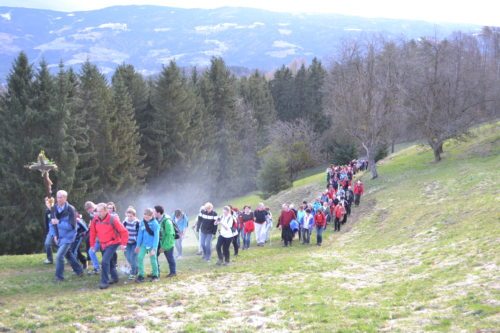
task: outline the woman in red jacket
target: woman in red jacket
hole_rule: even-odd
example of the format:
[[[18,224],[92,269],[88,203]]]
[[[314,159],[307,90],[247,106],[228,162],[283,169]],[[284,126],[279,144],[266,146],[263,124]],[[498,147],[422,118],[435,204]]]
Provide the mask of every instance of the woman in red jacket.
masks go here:
[[[345,215],[345,210],[343,204],[343,202],[339,202],[335,207],[334,211],[335,217],[334,227],[335,227],[334,231],[340,231],[340,222],[343,218],[344,213]]]
[[[281,228],[282,230],[282,237],[284,241],[284,245],[282,246],[288,247],[288,245],[292,246],[292,241],[293,235],[292,231],[290,227],[290,222],[295,219],[296,219],[296,216],[294,211],[290,209],[288,204],[283,204],[282,206],[282,210],[278,220],[277,228]]]
[[[364,187],[362,182],[359,179],[354,186],[354,202],[355,206],[359,206],[361,195],[363,195],[364,191]]]
[[[314,217],[314,223],[316,228],[317,240],[317,246],[321,246],[322,242],[322,234],[326,227],[326,217],[323,211],[323,208],[320,208],[316,213]]]
[[[113,284],[118,282],[118,276],[116,268],[116,258],[115,254],[117,249],[121,245],[122,250],[125,250],[128,242],[128,230],[121,224],[117,215],[109,214],[105,203],[99,203],[97,206],[97,212],[92,221],[90,229],[90,241],[91,251],[93,250],[98,237],[102,251],[101,274],[101,281],[99,285],[99,289],[105,289],[109,287],[109,284]],[[111,281],[109,281],[109,274],[111,274]]]

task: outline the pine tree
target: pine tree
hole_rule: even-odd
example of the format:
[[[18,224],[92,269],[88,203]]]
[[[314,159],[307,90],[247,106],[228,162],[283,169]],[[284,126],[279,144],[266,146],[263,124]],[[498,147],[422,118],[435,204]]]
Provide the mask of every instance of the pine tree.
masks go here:
[[[148,164],[151,168],[150,173],[150,177],[156,177],[167,171],[171,170],[176,166],[183,164],[189,157],[189,152],[185,150],[186,144],[190,139],[187,135],[191,119],[196,109],[195,96],[192,91],[188,88],[187,83],[184,79],[178,66],[172,61],[169,66],[164,68],[154,85],[151,97],[152,115],[152,121],[150,121],[143,134],[145,143]]]
[[[239,190],[240,182],[242,180],[239,176],[239,165],[242,159],[242,152],[240,143],[237,139],[237,126],[238,116],[236,110],[236,88],[235,79],[230,72],[221,58],[212,58],[210,69],[205,73],[202,81],[201,90],[208,113],[214,119],[216,130],[215,144],[216,150],[211,163],[211,179],[227,190],[226,193],[218,193],[222,196],[227,195],[232,195]]]
[[[77,156],[77,162],[75,168],[75,176],[73,181],[71,194],[72,200],[76,207],[82,207],[84,202],[88,200],[96,200],[102,190],[97,186],[99,179],[97,172],[98,167],[97,152],[90,139],[91,131],[90,129],[94,124],[83,105],[81,86],[78,77],[71,68],[58,78],[59,82],[58,86],[64,86],[59,89],[61,94],[67,93],[66,102],[66,108],[69,113],[67,125],[68,127],[68,132],[75,141],[74,149]]]
[[[128,193],[133,193],[140,189],[144,183],[147,171],[143,164],[144,156],[140,156],[140,138],[135,118],[133,104],[124,81],[121,77],[117,76],[113,82],[112,91],[112,105],[110,109],[110,118],[108,136],[109,159],[112,161],[108,165],[105,189],[113,193],[118,193],[124,195]]]
[[[75,111],[90,125],[86,134],[89,138],[89,151],[93,158],[97,159],[97,167],[94,172],[93,176],[97,178],[94,189],[90,189],[93,193],[94,199],[104,199],[109,197],[110,193],[103,193],[107,190],[108,181],[107,177],[113,168],[112,163],[116,163],[110,159],[110,153],[111,149],[109,145],[110,141],[110,121],[111,95],[104,75],[98,70],[97,66],[87,61],[82,66],[79,78],[80,81],[78,99],[79,97],[78,105]]]
[[[0,115],[1,131],[0,153],[2,157],[0,161],[0,176],[2,180],[0,184],[0,226],[2,231],[0,235],[0,253],[30,253],[39,247],[39,241],[42,237],[43,231],[43,203],[44,191],[40,175],[25,169],[24,165],[36,158],[40,147],[33,144],[33,137],[31,133],[35,131],[33,120],[38,116],[33,108],[34,90],[34,73],[26,55],[22,51],[14,62],[12,69],[7,79],[7,92],[1,99],[2,109]]]
[[[284,121],[293,120],[293,106],[294,80],[292,72],[287,67],[283,66],[278,70],[276,71],[273,78],[270,83],[270,89],[272,94],[277,115],[278,119]]]
[[[306,114],[308,113],[308,98],[309,100],[308,91],[309,93],[307,78],[307,72],[304,64],[302,64],[296,74],[294,79],[293,90],[293,104],[288,121],[297,119],[298,118],[306,118]]]
[[[252,110],[251,117],[255,119],[257,126],[257,146],[263,148],[269,143],[269,128],[276,119],[276,113],[272,96],[269,87],[269,85],[264,76],[262,76],[257,70],[248,78],[243,78],[240,85],[241,95],[246,105],[250,106]]]
[[[307,102],[306,114],[305,116],[308,121],[313,127],[315,131],[321,134],[330,127],[330,123],[329,119],[325,114],[323,110],[323,91],[322,91],[326,75],[326,71],[322,66],[321,62],[314,58],[307,70],[307,88],[306,92]]]

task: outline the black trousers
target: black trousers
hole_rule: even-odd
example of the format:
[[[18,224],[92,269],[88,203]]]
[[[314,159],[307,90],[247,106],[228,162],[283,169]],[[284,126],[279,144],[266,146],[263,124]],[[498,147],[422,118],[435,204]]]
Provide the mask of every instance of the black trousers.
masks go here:
[[[344,214],[343,218],[341,222],[342,225],[346,223],[347,221],[347,214]]]
[[[345,205],[347,215],[350,215],[351,213],[351,203],[347,202]]]
[[[228,238],[222,237],[224,236],[219,235],[216,246],[216,249],[219,260],[221,261],[225,260],[225,262],[229,262],[230,260],[230,253],[229,249],[232,241],[233,241],[234,237]]]
[[[239,235],[235,235],[237,236],[232,237],[231,241],[233,245],[234,251],[234,255],[238,255],[238,254],[240,243]]]
[[[340,219],[336,217],[335,218],[334,227],[334,231],[340,231]]]
[[[284,244],[285,246],[292,245],[293,233],[289,225],[285,227],[282,227],[282,239],[284,240]]]

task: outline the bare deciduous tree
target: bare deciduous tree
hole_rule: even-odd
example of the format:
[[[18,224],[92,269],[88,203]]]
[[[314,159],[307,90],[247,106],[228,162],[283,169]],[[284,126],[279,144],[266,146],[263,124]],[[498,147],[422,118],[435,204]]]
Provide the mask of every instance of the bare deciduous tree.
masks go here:
[[[407,43],[405,47],[404,64],[405,79],[401,87],[401,91],[405,99],[405,108],[413,123],[432,148],[436,162],[440,161],[443,150],[443,144],[447,139],[463,137],[471,126],[481,118],[481,105],[484,101],[484,96],[481,92],[481,71],[482,62],[476,39],[460,33],[456,33],[451,40],[444,40],[440,41],[428,39]]]
[[[339,124],[349,135],[358,140],[361,145],[365,150],[372,178],[378,177],[375,161],[375,156],[378,149],[388,141],[392,118],[396,116],[398,101],[398,95],[397,88],[399,77],[397,62],[398,58],[398,47],[393,43],[385,43],[381,40],[370,40],[363,44],[359,43],[354,43],[343,47],[339,58],[331,67],[325,85],[325,109],[331,112],[333,122]]]

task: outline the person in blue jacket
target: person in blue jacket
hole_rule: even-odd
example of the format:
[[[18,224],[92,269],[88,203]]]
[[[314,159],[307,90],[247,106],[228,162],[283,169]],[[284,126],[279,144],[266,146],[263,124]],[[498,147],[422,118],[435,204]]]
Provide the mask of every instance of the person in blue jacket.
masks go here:
[[[143,219],[139,227],[135,252],[139,254],[137,259],[138,265],[138,275],[135,282],[144,282],[145,278],[144,265],[144,257],[149,254],[152,271],[151,283],[159,280],[158,261],[156,253],[159,244],[160,228],[158,221],[154,217],[154,210],[151,208],[146,208],[144,211]]]
[[[183,258],[182,257],[183,250],[182,246],[182,242],[188,229],[188,224],[189,224],[187,215],[179,209],[176,209],[173,215],[172,213],[173,219],[173,223],[175,223],[180,231],[179,238],[175,240],[175,249],[177,253],[177,259]]]
[[[64,281],[64,258],[67,259],[76,275],[80,277],[83,276],[83,268],[77,261],[72,251],[70,251],[72,244],[75,240],[77,232],[76,225],[76,217],[77,219],[75,208],[67,202],[68,195],[66,191],[61,190],[56,193],[56,204],[52,209],[52,217],[50,227],[54,229],[57,225],[58,233],[58,237],[55,237],[55,241],[59,247],[56,256],[56,265],[55,278],[57,282]]]

